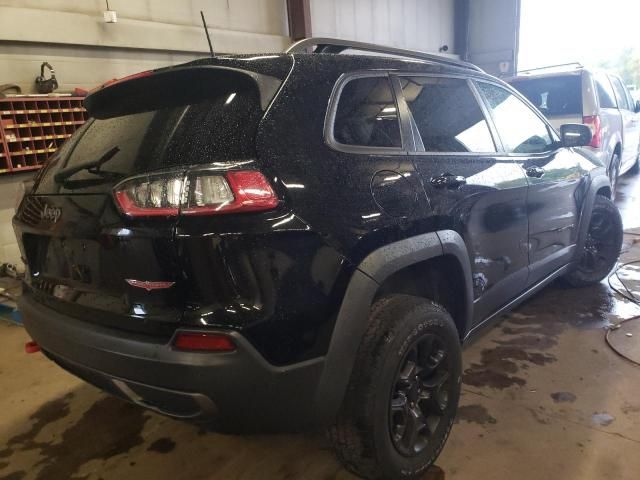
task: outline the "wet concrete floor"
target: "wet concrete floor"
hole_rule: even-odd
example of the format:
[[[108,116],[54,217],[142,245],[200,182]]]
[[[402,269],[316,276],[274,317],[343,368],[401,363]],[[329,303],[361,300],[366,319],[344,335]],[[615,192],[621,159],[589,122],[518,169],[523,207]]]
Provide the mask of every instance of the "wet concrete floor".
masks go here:
[[[576,291],[554,283],[489,330],[464,352],[465,370],[460,412],[448,442],[434,469],[424,478],[434,479],[621,479],[640,479],[640,370],[605,346],[605,329],[609,324],[640,314],[639,307],[617,298],[605,283]],[[0,480],[31,480],[192,479],[354,479],[337,463],[323,434],[263,436],[225,436],[201,431],[194,426],[168,419],[108,396],[60,369],[40,355],[24,355],[23,345],[28,335],[19,327],[0,324]],[[640,227],[640,179],[625,176],[618,199],[627,228]],[[640,258],[640,236],[626,235],[624,260]],[[630,350],[640,345],[640,329],[636,335],[624,337]],[[632,271],[627,278],[632,289],[640,292],[640,281]]]

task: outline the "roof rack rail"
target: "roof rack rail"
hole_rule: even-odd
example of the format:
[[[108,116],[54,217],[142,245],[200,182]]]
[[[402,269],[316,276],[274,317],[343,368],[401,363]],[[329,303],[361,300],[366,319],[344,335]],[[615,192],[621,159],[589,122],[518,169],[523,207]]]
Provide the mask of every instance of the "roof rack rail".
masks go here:
[[[517,72],[518,73],[524,73],[543,70],[556,68],[560,67],[575,66],[577,70],[579,68],[584,68],[584,66],[579,62],[571,62],[569,63],[568,63],[553,65],[522,70]]]
[[[299,53],[307,51],[310,47],[314,47],[311,53],[339,53],[349,49],[397,56],[415,59],[425,60],[448,65],[483,72],[479,67],[471,63],[445,57],[420,51],[404,49],[362,42],[321,37],[310,37],[294,43],[285,50],[285,53]]]

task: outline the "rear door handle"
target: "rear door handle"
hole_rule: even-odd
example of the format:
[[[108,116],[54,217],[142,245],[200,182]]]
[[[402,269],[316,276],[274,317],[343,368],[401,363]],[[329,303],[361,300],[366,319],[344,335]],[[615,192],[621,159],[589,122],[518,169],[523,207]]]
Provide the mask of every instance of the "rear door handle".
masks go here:
[[[466,184],[466,178],[463,176],[458,176],[448,173],[444,173],[440,175],[431,178],[430,182],[434,187],[439,188],[457,188],[461,186]]]
[[[528,177],[541,178],[545,173],[545,169],[541,167],[535,166],[530,167],[526,168],[525,172]]]

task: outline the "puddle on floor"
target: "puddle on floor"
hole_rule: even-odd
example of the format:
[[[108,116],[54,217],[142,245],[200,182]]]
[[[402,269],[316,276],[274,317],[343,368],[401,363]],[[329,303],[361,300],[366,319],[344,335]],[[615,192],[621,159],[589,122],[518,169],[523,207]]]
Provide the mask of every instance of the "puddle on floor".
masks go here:
[[[40,434],[45,427],[69,415],[69,403],[73,397],[73,393],[59,399],[49,402],[40,407],[30,418],[32,422],[27,432],[11,437],[0,453],[8,458],[15,454],[26,452],[37,452],[39,458],[33,469],[39,469],[34,480],[45,480],[77,478],[77,471],[85,464],[93,460],[106,460],[112,457],[129,452],[133,448],[143,443],[141,432],[148,419],[147,412],[139,407],[125,402],[114,397],[106,396],[99,399],[74,423],[45,441]],[[21,472],[11,472],[1,480],[13,478]],[[165,450],[170,447],[166,441],[159,445],[159,450]],[[100,428],[96,429],[96,418],[100,423]]]

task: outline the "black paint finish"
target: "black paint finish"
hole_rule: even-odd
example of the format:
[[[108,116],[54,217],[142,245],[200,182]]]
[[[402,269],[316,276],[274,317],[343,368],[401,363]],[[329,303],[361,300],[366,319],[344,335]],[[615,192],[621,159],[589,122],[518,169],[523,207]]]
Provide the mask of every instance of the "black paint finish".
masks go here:
[[[476,79],[503,84],[483,73],[431,63],[365,56],[297,54],[208,58],[182,67],[228,68],[248,71],[264,99],[264,92],[272,92],[272,99],[264,103],[251,149],[255,159],[215,158],[218,171],[242,168],[259,169],[270,181],[280,200],[278,208],[268,212],[213,216],[129,220],[119,213],[110,194],[111,184],[55,194],[26,196],[13,222],[28,268],[26,284],[35,301],[59,313],[116,330],[135,332],[166,344],[178,327],[232,331],[245,337],[271,365],[283,366],[327,355],[347,287],[364,259],[382,246],[446,229],[459,236],[467,250],[470,292],[460,291],[461,302],[472,304],[471,321],[461,337],[531,286],[572,260],[587,190],[599,166],[583,154],[559,147],[544,155],[510,155],[502,149],[498,131],[486,116],[497,148],[494,153],[425,152],[397,79],[406,75]],[[341,87],[349,78],[370,75],[390,78],[403,145],[397,148],[349,148],[335,144],[330,121]],[[120,97],[108,89],[86,99],[90,111],[113,97],[127,103],[125,82]],[[126,279],[173,282],[171,287],[150,292],[128,285]],[[193,149],[199,158],[179,157],[170,164],[179,167],[207,163],[204,149]],[[62,210],[57,223],[41,217],[44,206]],[[545,168],[541,179],[526,175],[529,167]]]

